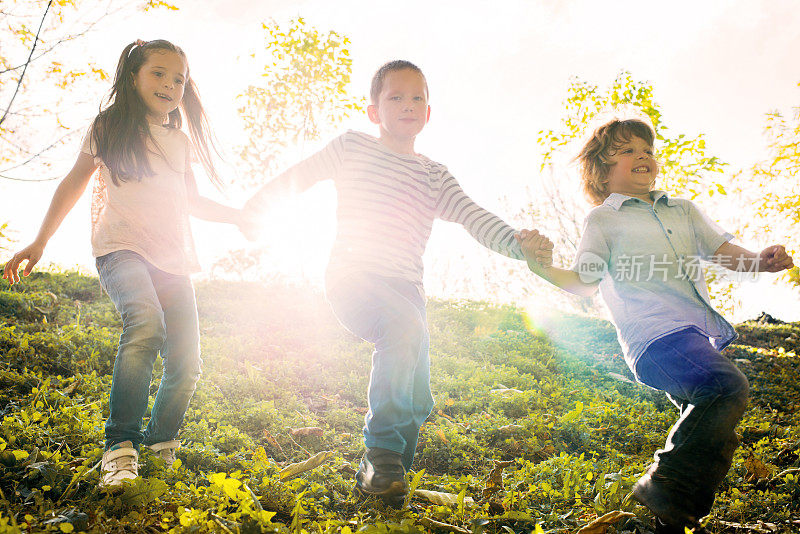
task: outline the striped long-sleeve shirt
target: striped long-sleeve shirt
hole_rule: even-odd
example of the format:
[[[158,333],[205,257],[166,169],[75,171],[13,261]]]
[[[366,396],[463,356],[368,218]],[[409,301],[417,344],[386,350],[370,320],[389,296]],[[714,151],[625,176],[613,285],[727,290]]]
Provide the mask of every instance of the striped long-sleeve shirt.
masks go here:
[[[349,131],[335,139],[320,151],[287,170],[278,180],[288,178],[294,190],[304,190],[320,180],[333,178],[337,193],[337,233],[327,272],[328,284],[354,273],[369,273],[408,280],[422,289],[423,269],[422,259],[435,217],[462,224],[478,242],[490,249],[515,259],[525,259],[522,251],[514,236],[515,230],[498,217],[479,206],[468,197],[446,167],[423,156],[395,153],[380,143],[378,139],[360,132]],[[258,209],[266,207],[268,185],[262,194],[258,192],[248,204]]]

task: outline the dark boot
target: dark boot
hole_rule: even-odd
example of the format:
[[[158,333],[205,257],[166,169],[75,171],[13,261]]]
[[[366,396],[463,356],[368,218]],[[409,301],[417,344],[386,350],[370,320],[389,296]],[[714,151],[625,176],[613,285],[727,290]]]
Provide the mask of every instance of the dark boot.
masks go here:
[[[402,463],[402,455],[391,450],[380,448],[367,448],[361,460],[359,468],[356,474],[356,488],[364,493],[386,498],[404,496],[407,492],[407,485],[405,479],[405,470]]]
[[[636,482],[632,489],[633,497],[639,502],[648,508],[665,526],[674,528],[676,532],[683,532],[684,527],[693,528],[698,526],[698,519],[689,511],[693,508],[691,500],[671,484],[669,480],[653,472],[652,467],[645,475]],[[663,529],[664,534],[672,531]]]

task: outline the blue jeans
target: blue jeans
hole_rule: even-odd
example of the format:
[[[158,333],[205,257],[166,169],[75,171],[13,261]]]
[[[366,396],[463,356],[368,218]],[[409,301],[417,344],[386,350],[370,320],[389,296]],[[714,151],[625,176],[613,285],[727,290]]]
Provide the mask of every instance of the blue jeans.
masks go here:
[[[692,327],[668,335],[652,343],[636,363],[635,374],[641,382],[656,389],[665,391],[670,399],[680,409],[680,417],[669,433],[664,448],[656,452],[655,461],[649,472],[669,480],[670,486],[697,517],[703,517],[708,514],[713,503],[715,491],[728,472],[738,441],[735,428],[744,413],[749,392],[748,380],[732,362],[718,352],[701,332]]]
[[[429,337],[424,300],[416,286],[405,280],[360,273],[327,288],[327,297],[337,318],[350,332],[375,344],[368,394],[369,409],[365,419],[364,442],[367,447],[380,447],[400,453],[407,471],[413,461],[420,428],[431,412],[434,405],[430,387]]]
[[[115,362],[110,397],[110,415],[105,425],[106,448],[129,439],[137,449],[141,443],[147,445],[175,439],[201,372],[198,320],[194,291],[189,277],[167,273],[154,267],[138,254],[123,249],[100,257],[96,261],[102,287],[108,294],[122,318],[123,326]],[[141,427],[147,406],[154,363],[160,351],[164,364],[163,376],[151,412],[151,418],[143,433]]]

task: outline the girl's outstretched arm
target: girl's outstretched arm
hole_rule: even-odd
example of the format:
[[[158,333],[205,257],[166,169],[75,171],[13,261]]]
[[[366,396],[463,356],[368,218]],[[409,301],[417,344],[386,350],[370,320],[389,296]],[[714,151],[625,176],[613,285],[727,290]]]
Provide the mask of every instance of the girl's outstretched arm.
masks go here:
[[[57,188],[36,238],[32,243],[15,254],[5,266],[3,272],[3,278],[9,281],[12,285],[20,280],[18,270],[23,260],[27,262],[22,276],[28,276],[41,257],[47,243],[84,191],[92,175],[98,166],[91,155],[84,153],[80,153],[73,167]]]
[[[244,218],[242,210],[227,206],[200,195],[192,169],[188,169],[185,174],[185,179],[189,209],[191,215],[198,218],[214,222],[235,224],[241,228],[244,223]]]

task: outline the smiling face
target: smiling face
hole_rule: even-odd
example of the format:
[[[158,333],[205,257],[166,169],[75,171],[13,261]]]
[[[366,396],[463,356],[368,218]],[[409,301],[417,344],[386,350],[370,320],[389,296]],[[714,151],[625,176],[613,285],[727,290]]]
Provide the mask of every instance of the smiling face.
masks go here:
[[[611,165],[607,177],[608,193],[618,193],[630,196],[649,199],[649,192],[654,188],[655,180],[658,170],[658,165],[653,154],[653,148],[648,142],[637,136],[631,136],[629,140],[621,140],[618,146],[609,153],[609,161]]]
[[[178,107],[182,99],[186,80],[187,68],[184,58],[178,53],[165,50],[153,50],[148,56],[145,62],[134,75],[134,86],[138,94],[148,109],[148,120],[157,124],[162,124],[166,122],[167,115]]]
[[[430,109],[427,103],[427,84],[422,74],[411,69],[403,69],[389,72],[385,76],[381,90],[376,101],[368,107],[368,115],[371,121],[380,126],[381,140],[390,147],[401,152],[413,151],[413,141],[423,128],[429,119]]]

